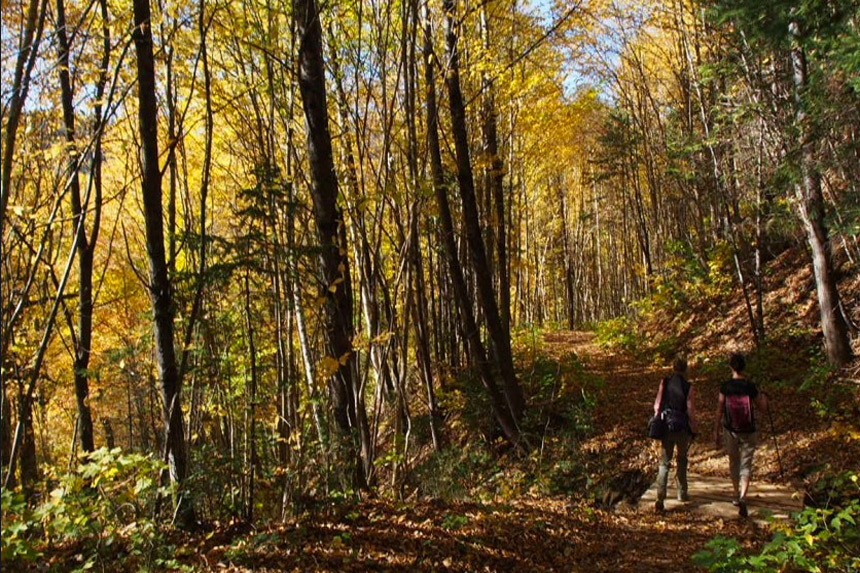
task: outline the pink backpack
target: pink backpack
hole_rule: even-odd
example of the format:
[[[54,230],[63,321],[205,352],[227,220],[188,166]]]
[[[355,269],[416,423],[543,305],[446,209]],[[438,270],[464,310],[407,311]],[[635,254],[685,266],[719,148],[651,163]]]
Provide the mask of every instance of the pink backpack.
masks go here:
[[[733,394],[725,395],[725,426],[731,431],[735,433],[750,433],[755,431],[755,427],[752,402],[749,395]]]

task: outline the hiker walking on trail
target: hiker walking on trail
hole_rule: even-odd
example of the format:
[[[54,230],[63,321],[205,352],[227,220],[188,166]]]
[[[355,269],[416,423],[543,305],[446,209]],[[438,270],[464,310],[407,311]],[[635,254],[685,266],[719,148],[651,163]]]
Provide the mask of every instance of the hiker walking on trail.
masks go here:
[[[663,418],[668,426],[668,431],[661,441],[661,453],[657,481],[657,498],[654,509],[661,513],[664,509],[664,501],[666,497],[668,477],[674,451],[677,447],[677,499],[684,502],[689,501],[687,475],[688,451],[695,434],[695,413],[693,403],[693,387],[687,380],[687,361],[681,357],[674,359],[672,375],[661,381],[654,404],[654,414]]]
[[[728,454],[730,474],[735,498],[734,504],[738,506],[738,512],[741,517],[747,517],[748,513],[746,498],[750,483],[754,453],[757,445],[757,435],[755,423],[755,414],[757,410],[767,415],[767,402],[765,394],[759,392],[755,384],[745,378],[743,373],[746,363],[743,354],[734,353],[728,358],[733,377],[721,385],[714,429],[714,441],[718,450],[722,444]],[[722,429],[726,429],[721,442]]]

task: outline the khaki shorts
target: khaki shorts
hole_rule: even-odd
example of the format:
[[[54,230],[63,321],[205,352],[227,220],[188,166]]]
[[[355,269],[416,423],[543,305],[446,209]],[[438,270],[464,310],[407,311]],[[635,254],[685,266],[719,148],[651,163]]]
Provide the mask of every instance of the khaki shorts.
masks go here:
[[[731,476],[736,479],[741,476],[751,476],[753,457],[757,444],[757,440],[758,436],[756,432],[750,433],[733,433],[724,428],[723,437],[723,444],[729,456]]]

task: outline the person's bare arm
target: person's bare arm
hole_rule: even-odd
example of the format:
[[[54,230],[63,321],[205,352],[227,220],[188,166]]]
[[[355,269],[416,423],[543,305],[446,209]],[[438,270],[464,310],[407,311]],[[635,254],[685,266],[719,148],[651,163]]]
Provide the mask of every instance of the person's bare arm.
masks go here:
[[[654,415],[656,416],[659,412],[660,404],[661,404],[665,381],[661,380],[656,398],[654,404]]]
[[[725,402],[725,395],[721,392],[719,395],[718,403],[715,414],[715,418],[713,434],[714,443],[717,449],[720,449],[721,445],[722,418]]]

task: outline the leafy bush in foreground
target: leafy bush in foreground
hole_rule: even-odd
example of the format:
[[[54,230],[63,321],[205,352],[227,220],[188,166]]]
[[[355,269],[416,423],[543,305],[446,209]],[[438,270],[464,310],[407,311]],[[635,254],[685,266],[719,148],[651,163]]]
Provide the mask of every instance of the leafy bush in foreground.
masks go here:
[[[773,523],[774,537],[762,549],[760,553],[749,555],[743,553],[737,540],[718,536],[708,543],[706,549],[694,555],[694,562],[712,572],[733,572],[737,571],[766,572],[781,570],[788,566],[793,570],[813,572],[830,571],[843,571],[848,572],[860,570],[860,489],[857,474],[849,472],[836,477],[834,481],[844,488],[853,490],[851,497],[832,507],[817,508],[809,507],[794,515],[794,523]]]
[[[155,513],[159,498],[165,499],[164,510],[170,510],[170,491],[159,486],[159,474],[165,465],[149,456],[123,453],[119,448],[110,450],[103,448],[90,454],[76,470],[51,480],[55,486],[34,509],[29,507],[20,492],[3,489],[2,494],[2,567],[20,568],[43,558],[43,549],[51,545],[53,554],[58,546],[69,547],[80,570],[87,570],[102,561],[112,561],[124,554],[129,560],[162,568],[170,565],[155,554],[154,549],[162,545],[159,541],[160,534]]]

